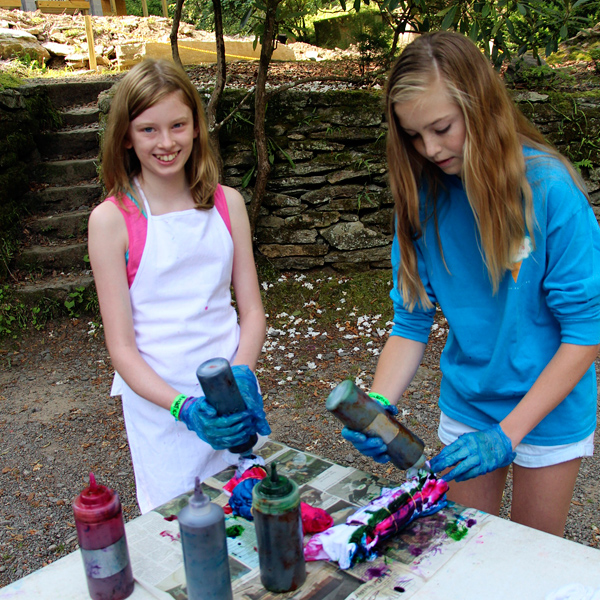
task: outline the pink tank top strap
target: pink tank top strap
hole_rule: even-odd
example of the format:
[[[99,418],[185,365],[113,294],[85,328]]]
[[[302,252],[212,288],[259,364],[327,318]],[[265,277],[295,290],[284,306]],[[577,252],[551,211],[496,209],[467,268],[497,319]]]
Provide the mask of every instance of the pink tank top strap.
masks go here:
[[[225,194],[221,185],[218,183],[214,196],[215,206],[220,215],[224,222],[231,236],[231,225],[229,212]]]
[[[114,195],[106,200],[114,203],[121,212],[124,218],[127,229],[129,241],[128,249],[126,255],[126,267],[128,283],[129,287],[131,287],[139,267],[146,241],[147,231],[147,217],[145,213],[144,208],[139,206],[135,200],[129,195],[123,195],[121,204]]]
[[[122,196],[122,203],[119,202],[116,197],[112,196],[106,199],[116,205],[123,215],[127,229],[129,241],[129,245],[126,255],[126,262],[127,276],[129,287],[131,287],[139,267],[146,241],[147,231],[147,217],[144,210],[129,194]],[[231,235],[231,226],[229,212],[225,194],[220,184],[218,184],[214,195],[215,207],[219,213],[229,232]]]

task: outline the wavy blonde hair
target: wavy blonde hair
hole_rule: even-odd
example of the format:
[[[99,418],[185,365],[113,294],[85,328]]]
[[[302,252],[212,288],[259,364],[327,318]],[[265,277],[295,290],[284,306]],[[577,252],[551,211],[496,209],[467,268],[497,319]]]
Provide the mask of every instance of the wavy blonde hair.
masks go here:
[[[132,178],[141,173],[141,166],[134,150],[125,147],[130,123],[142,113],[174,92],[181,92],[182,101],[191,109],[198,134],[194,140],[191,154],[185,166],[186,175],[195,205],[200,209],[212,208],[219,175],[217,162],[209,141],[207,122],[201,98],[185,72],[173,63],[166,60],[146,59],[132,68],[116,86],[116,91],[111,103],[103,145],[102,172],[104,182],[109,194],[121,198],[123,194],[129,193],[135,196],[131,183]]]
[[[440,32],[421,36],[408,45],[391,69],[385,93],[386,114],[389,126],[387,149],[390,185],[395,202],[398,241],[402,258],[398,274],[399,288],[405,304],[411,311],[418,302],[424,307],[432,307],[419,275],[414,241],[423,235],[419,207],[419,188],[425,183],[428,190],[426,219],[433,218],[441,249],[437,222],[436,195],[442,181],[442,171],[416,151],[408,135],[404,132],[394,111],[394,104],[410,101],[423,94],[438,78],[444,83],[451,97],[461,109],[465,120],[466,134],[463,152],[462,181],[479,230],[482,254],[495,294],[506,271],[511,265],[511,258],[527,232],[534,242],[533,230],[535,221],[531,188],[527,180],[525,161],[522,150],[524,144],[558,158],[567,168],[579,187],[586,190],[578,174],[568,161],[555,150],[517,108],[500,78],[486,58],[468,38],[456,33]]]

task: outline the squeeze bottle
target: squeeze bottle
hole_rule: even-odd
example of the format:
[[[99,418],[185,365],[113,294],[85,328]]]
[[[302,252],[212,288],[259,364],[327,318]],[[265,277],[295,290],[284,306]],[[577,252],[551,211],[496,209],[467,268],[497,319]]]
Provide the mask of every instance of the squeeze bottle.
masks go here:
[[[233,600],[229,566],[224,513],[222,507],[210,502],[208,496],[203,493],[200,481],[196,477],[194,493],[189,502],[178,514],[187,586],[187,596],[189,600]]]
[[[246,410],[246,406],[238,387],[228,361],[223,358],[214,358],[206,361],[199,366],[196,373],[207,401],[216,409],[219,416],[228,415]],[[241,444],[232,447],[228,450],[235,454],[247,455],[251,454],[252,450],[258,439],[257,434],[252,434]]]
[[[274,462],[271,466],[271,473],[253,488],[252,513],[254,517],[259,559],[261,582],[267,590],[278,593],[295,590],[303,584],[306,578],[306,571],[303,550],[303,538],[300,507],[300,499],[297,484],[288,478],[277,474]]]
[[[387,446],[387,452],[392,463],[400,469],[405,470],[412,467],[421,468],[425,467],[426,457],[423,452],[424,448],[423,441],[390,415],[381,404],[376,401],[359,388],[349,379],[340,384],[331,392],[326,401],[326,408],[350,429],[361,432],[368,437],[379,436]]]
[[[126,540],[121,504],[117,494],[105,486],[96,484],[94,475],[90,472],[90,484],[75,499],[72,504],[78,538],[82,556],[90,595],[93,600],[121,600],[126,598],[134,591],[134,582]]]

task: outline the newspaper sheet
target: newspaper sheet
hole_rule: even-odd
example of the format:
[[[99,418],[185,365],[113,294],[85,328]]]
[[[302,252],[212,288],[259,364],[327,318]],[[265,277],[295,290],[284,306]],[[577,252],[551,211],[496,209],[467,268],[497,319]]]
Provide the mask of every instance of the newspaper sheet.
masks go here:
[[[235,600],[381,600],[401,595],[407,600],[478,531],[487,515],[475,510],[452,505],[442,511],[411,523],[402,534],[391,540],[383,547],[381,556],[372,562],[358,564],[346,571],[340,570],[335,563],[317,562],[307,563],[307,581],[299,590],[285,594],[273,594],[264,589],[260,580],[256,537],[253,523],[240,517],[226,516],[230,570]],[[299,451],[270,440],[258,452],[268,465],[275,460],[279,473],[291,478],[298,484],[302,501],[325,510],[333,517],[335,524],[343,523],[349,515],[381,494],[384,489],[401,485],[401,481],[392,482],[348,467],[343,467],[316,455]],[[135,578],[148,588],[153,588],[176,600],[187,600],[182,554],[176,515],[188,502],[190,492],[127,524],[127,535]],[[231,467],[203,482],[204,490],[214,502],[223,507],[229,502],[223,487],[235,474],[235,468]],[[449,523],[453,527],[454,536],[448,533]]]

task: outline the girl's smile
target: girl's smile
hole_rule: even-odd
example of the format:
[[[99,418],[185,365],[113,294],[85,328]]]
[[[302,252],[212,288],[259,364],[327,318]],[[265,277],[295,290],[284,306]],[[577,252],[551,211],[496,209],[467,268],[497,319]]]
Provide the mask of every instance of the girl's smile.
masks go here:
[[[182,92],[173,92],[143,112],[130,123],[127,138],[125,143],[127,148],[133,148],[140,162],[144,180],[153,175],[161,177],[183,174],[185,165],[192,151],[194,140],[198,134],[198,129],[194,125],[193,112],[183,100]]]
[[[411,100],[394,104],[394,110],[404,131],[410,138],[415,149],[424,157],[435,164],[446,173],[460,176],[463,164],[463,150],[466,134],[466,127],[463,112],[451,97],[444,83],[438,77],[426,91]]]

